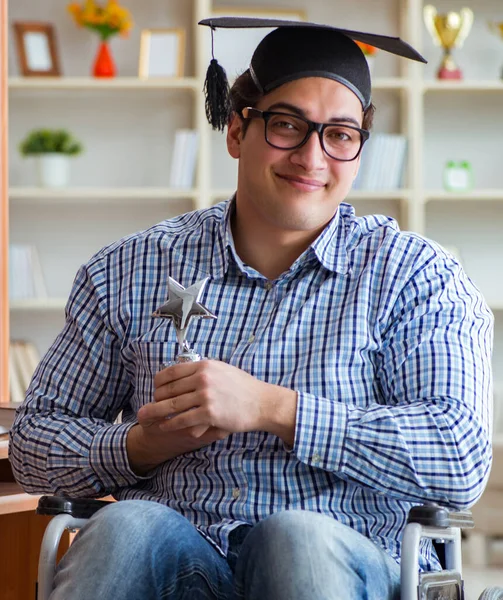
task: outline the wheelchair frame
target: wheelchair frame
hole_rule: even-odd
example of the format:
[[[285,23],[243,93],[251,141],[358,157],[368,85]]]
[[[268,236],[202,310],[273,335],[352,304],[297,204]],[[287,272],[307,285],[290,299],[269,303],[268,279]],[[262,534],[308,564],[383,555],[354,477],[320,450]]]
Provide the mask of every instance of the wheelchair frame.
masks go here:
[[[461,539],[461,529],[474,527],[470,511],[450,512],[444,508],[434,504],[411,508],[403,537],[401,567],[401,600],[432,600],[440,598],[447,600],[464,600],[464,586],[462,578]],[[53,496],[42,496],[36,513],[53,516],[45,531],[40,554],[38,572],[37,600],[48,600],[52,590],[59,543],[65,530],[74,531],[81,528],[94,513],[110,503],[106,501],[89,499],[77,499]],[[440,571],[421,573],[418,568],[420,540],[424,538],[428,538],[445,545],[445,559],[444,570]],[[500,594],[492,597],[503,599],[503,588]]]

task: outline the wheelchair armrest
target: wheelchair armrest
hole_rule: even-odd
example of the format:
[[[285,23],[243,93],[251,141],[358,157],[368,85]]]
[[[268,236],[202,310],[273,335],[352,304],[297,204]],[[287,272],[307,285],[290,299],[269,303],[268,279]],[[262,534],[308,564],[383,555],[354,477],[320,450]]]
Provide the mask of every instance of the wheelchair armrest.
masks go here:
[[[409,512],[407,523],[418,523],[423,526],[427,527],[444,528],[454,527],[462,529],[473,528],[474,524],[471,511],[467,510],[463,511],[450,511],[446,508],[435,504],[428,504],[420,506],[415,506]]]
[[[36,513],[42,515],[52,515],[67,514],[78,519],[88,519],[99,510],[109,504],[109,501],[84,498],[73,498],[61,496],[42,496],[39,500]]]

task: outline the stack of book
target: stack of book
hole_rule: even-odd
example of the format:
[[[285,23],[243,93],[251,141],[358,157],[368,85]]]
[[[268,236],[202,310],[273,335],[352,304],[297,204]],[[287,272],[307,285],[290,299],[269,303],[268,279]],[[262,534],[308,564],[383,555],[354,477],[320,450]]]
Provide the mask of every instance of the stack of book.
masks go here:
[[[11,244],[9,247],[9,296],[11,300],[20,300],[34,298],[47,298],[47,291],[37,251],[35,247],[31,245]]]
[[[194,185],[194,181],[197,159],[199,138],[197,130],[180,129],[175,132],[175,140],[171,165],[170,182],[171,187],[180,189],[181,188],[186,189],[190,188]]]
[[[407,138],[402,135],[395,134],[373,133],[363,149],[359,172],[353,186],[354,190],[393,190],[403,187],[407,150]]]
[[[9,349],[9,368],[10,398],[11,402],[17,404],[21,403],[24,399],[26,391],[29,385],[34,372],[40,360],[40,357],[36,348],[32,343],[24,341],[11,341]]]

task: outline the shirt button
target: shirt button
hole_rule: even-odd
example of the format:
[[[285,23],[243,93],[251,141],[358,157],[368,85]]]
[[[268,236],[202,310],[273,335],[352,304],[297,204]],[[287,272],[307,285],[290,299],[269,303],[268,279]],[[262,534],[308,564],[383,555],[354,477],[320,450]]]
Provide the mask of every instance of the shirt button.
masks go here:
[[[238,488],[233,488],[232,491],[232,495],[233,499],[238,499],[240,494],[240,489]]]
[[[312,463],[315,464],[319,464],[321,461],[321,457],[318,453],[314,453],[312,456]]]
[[[272,289],[273,285],[270,281],[267,281],[265,284],[265,288],[268,292],[269,291]]]
[[[248,339],[247,343],[251,344],[252,343],[255,341],[255,336],[253,333]]]

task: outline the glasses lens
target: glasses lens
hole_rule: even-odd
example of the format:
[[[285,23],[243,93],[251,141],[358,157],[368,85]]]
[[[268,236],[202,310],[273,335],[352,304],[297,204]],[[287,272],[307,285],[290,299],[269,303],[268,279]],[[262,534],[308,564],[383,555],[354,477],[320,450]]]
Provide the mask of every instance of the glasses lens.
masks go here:
[[[308,131],[308,124],[297,117],[284,114],[273,114],[268,118],[266,130],[267,141],[271,144],[279,148],[286,149],[291,149],[302,143],[306,136]]]
[[[304,142],[309,131],[309,125],[304,120],[293,115],[283,114],[271,114],[267,120],[266,133],[267,142],[273,146],[282,149],[294,149]],[[340,160],[353,160],[359,152],[362,142],[362,137],[359,131],[346,126],[335,125],[326,127],[323,134],[323,143],[325,152],[332,158]]]
[[[362,141],[361,133],[357,130],[345,126],[334,125],[325,128],[323,138],[325,150],[331,157],[341,160],[351,160],[356,157],[360,149]]]

